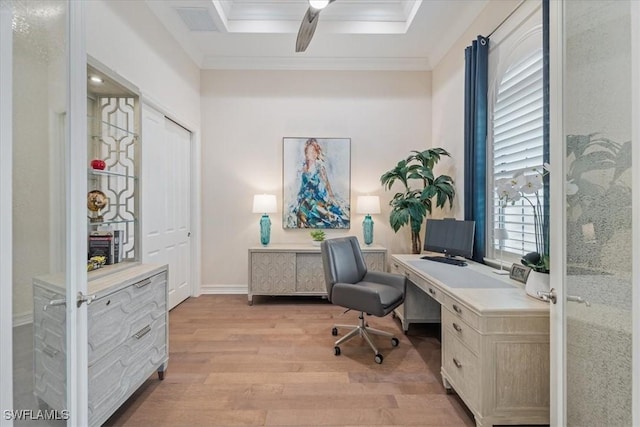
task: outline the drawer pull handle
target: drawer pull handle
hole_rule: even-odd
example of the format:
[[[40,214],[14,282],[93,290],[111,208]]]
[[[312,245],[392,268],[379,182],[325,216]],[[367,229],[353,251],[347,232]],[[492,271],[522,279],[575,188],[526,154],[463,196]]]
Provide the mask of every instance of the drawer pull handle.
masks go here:
[[[457,323],[453,322],[453,324],[452,324],[454,329],[458,332],[462,332],[462,329]]]
[[[150,284],[151,283],[151,279],[149,278],[135,284],[136,288],[141,288]]]
[[[150,325],[147,325],[135,334],[134,333],[134,337],[137,339],[141,339],[144,336],[149,333],[151,329]]]
[[[429,288],[429,290],[428,290],[431,295],[435,295],[436,293],[434,289],[433,288]]]
[[[455,304],[454,303],[452,307],[453,309],[456,313],[461,314],[462,312],[462,310]]]
[[[462,364],[455,358],[452,359],[454,364],[457,368],[461,368],[462,366]]]
[[[66,299],[64,298],[60,298],[62,299],[58,299],[50,300],[48,304],[44,306],[43,307],[43,311],[47,311],[48,308],[54,306],[66,305]]]
[[[54,358],[58,355],[59,351],[50,347],[51,346],[45,345],[42,350],[42,352],[49,356],[49,357]]]

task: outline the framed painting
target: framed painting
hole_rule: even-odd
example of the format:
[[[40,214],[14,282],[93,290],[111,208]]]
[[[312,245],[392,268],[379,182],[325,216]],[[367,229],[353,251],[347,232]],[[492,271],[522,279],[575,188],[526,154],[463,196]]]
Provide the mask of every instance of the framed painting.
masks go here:
[[[284,137],[283,142],[283,228],[288,229],[350,229],[350,138],[322,138],[306,137],[300,138]]]

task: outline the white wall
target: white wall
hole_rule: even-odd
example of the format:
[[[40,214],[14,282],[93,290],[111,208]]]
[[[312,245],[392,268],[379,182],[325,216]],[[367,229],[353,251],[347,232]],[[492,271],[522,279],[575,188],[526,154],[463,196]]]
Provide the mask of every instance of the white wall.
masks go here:
[[[433,115],[432,120],[433,124],[432,137],[433,145],[443,147],[451,153],[453,161],[448,164],[443,162],[443,167],[436,169],[437,173],[445,173],[451,175],[456,183],[457,196],[455,200],[452,215],[461,219],[464,215],[464,94],[465,62],[464,49],[479,35],[488,35],[516,8],[521,0],[491,0],[472,24],[434,68],[432,72]],[[434,217],[438,216],[439,212],[434,212]]]
[[[241,288],[247,284],[247,247],[259,245],[259,215],[251,213],[253,195],[257,193],[272,193],[277,195],[279,212],[272,215],[272,243],[310,242],[308,230],[282,230],[282,138],[288,136],[351,137],[351,203],[353,209],[358,194],[380,194],[383,214],[374,216],[375,226],[374,243],[384,245],[392,252],[410,252],[410,239],[406,229],[395,235],[388,225],[388,203],[393,193],[383,194],[379,179],[382,174],[415,149],[423,149],[431,146],[431,74],[427,72],[243,71],[203,71],[201,84],[202,104],[202,179],[203,257],[202,282],[204,286]],[[329,237],[350,234],[358,236],[362,240],[362,215],[352,213],[351,229],[328,232]]]
[[[172,114],[174,119],[179,120],[190,127],[192,131],[198,132],[200,123],[200,71],[169,33],[163,27],[143,1],[114,1],[96,0],[86,2],[86,11],[87,53],[138,87],[144,96],[148,97]]]

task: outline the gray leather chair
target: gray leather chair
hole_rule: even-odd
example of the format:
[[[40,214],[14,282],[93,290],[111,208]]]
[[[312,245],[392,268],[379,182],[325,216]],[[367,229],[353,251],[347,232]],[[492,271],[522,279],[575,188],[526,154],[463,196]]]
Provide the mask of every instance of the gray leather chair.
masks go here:
[[[380,335],[391,338],[391,344],[395,347],[400,342],[390,333],[369,327],[364,318],[364,313],[382,317],[390,313],[404,301],[406,285],[406,279],[403,275],[368,271],[357,238],[353,236],[326,240],[322,242],[321,247],[325,281],[329,301],[336,305],[355,310],[360,312],[358,325],[334,325],[332,332],[333,336],[338,336],[338,328],[348,328],[353,330],[335,342],[334,352],[337,357],[341,352],[339,345],[356,336],[362,336],[374,352],[376,363],[382,363],[383,357],[378,351],[371,338],[370,334]]]

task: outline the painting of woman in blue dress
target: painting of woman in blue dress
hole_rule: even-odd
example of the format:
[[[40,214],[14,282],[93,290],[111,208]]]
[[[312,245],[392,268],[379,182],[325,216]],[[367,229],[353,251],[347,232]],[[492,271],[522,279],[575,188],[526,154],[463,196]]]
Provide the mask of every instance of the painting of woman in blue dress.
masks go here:
[[[337,143],[329,144],[327,140],[313,138],[303,139],[285,138],[285,146],[288,140],[295,140],[289,143],[296,146],[299,154],[295,154],[291,146],[285,148],[285,169],[288,161],[299,163],[296,169],[295,181],[290,175],[288,180],[285,170],[285,199],[286,199],[284,224],[285,228],[312,228],[316,229],[331,228],[346,229],[350,228],[350,212],[348,200],[349,159],[348,140],[341,140],[342,144]]]

